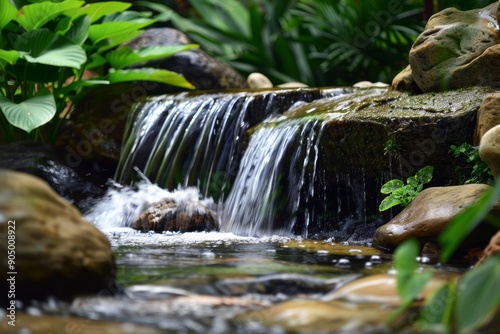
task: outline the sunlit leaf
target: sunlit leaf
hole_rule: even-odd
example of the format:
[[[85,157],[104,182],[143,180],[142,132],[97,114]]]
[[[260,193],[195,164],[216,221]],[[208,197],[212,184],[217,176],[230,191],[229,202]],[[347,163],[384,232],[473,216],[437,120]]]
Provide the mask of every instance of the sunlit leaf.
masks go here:
[[[29,63],[38,63],[55,66],[66,67],[70,67],[79,69],[87,59],[85,51],[79,45],[75,45],[65,37],[52,33],[47,29],[38,29],[26,33],[19,37],[15,44],[16,48],[20,53],[22,58],[26,59]]]
[[[381,191],[382,194],[389,194],[398,189],[404,186],[404,185],[403,181],[396,179],[389,181],[382,186]]]
[[[40,126],[50,121],[54,116],[56,112],[56,106],[54,98],[52,94],[42,94],[44,95],[39,95],[26,100],[20,103],[14,103],[1,94],[0,97],[0,108],[9,123],[29,133],[30,132]]]
[[[166,70],[150,68],[140,68],[142,69],[126,70],[121,70],[114,72],[109,73],[108,78],[111,83],[127,82],[134,81],[152,81],[170,85],[190,89],[194,89],[195,87],[185,79],[185,77],[180,74]]]
[[[66,37],[76,44],[82,46],[88,37],[88,33],[90,25],[90,19],[87,15],[83,15],[72,21],[72,25],[69,31],[67,32]]]
[[[124,47],[120,48],[115,51],[109,52],[106,54],[106,58],[113,68],[119,69],[136,64],[141,62],[169,57],[177,53],[199,47],[193,43],[188,45],[167,46],[147,47],[137,50],[133,50],[128,47]]]
[[[458,333],[469,333],[478,328],[486,317],[493,311],[500,306],[500,291],[499,287],[500,277],[500,257],[497,255],[489,258],[478,267],[467,272],[459,282],[456,312],[456,317],[458,325]]]
[[[434,167],[432,166],[426,166],[421,169],[415,174],[415,178],[419,183],[424,184],[430,182],[433,176]]]
[[[9,0],[0,0],[0,30],[1,30],[10,22],[16,19],[17,15],[17,11],[15,7],[11,4]]]
[[[398,205],[402,204],[401,200],[398,198],[394,196],[390,195],[383,200],[382,201],[379,206],[379,211],[385,211],[397,205]]]
[[[78,15],[85,14],[89,16],[91,23],[92,23],[98,20],[102,17],[109,14],[122,11],[128,9],[131,5],[130,3],[109,1],[111,2],[103,2],[88,4],[81,8]]]
[[[18,51],[14,50],[8,50],[10,51],[2,50],[0,48],[0,65],[1,63],[3,68],[4,67],[6,63],[13,64],[15,64],[18,59],[19,59],[20,55]]]
[[[21,8],[22,14],[17,17],[17,21],[25,30],[29,31],[37,29],[44,26],[48,22],[54,19],[67,11],[73,10],[82,6],[86,2],[82,1],[67,1],[59,3],[45,2],[31,4]]]
[[[100,24],[92,25],[89,30],[89,37],[92,43],[96,44],[106,39],[115,37],[119,35],[123,35],[128,34],[135,32],[140,29],[149,25],[155,21],[152,20],[145,20],[142,22],[108,22]]]

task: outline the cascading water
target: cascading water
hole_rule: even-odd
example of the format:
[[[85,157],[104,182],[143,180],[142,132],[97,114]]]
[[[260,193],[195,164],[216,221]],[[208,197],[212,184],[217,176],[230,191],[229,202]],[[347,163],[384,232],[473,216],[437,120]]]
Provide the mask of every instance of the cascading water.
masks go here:
[[[245,92],[210,94],[182,94],[171,96],[159,96],[138,104],[135,108],[124,135],[125,141],[122,151],[122,157],[115,178],[119,183],[130,183],[134,167],[138,167],[151,181],[164,188],[173,189],[179,187],[198,186],[202,195],[218,198],[226,191],[237,173],[243,150],[246,130],[261,122],[269,115],[274,113],[279,114],[286,110],[297,101],[309,102],[323,97],[349,94],[352,90],[345,89],[330,89],[326,90],[312,89],[273,90],[251,93]]]

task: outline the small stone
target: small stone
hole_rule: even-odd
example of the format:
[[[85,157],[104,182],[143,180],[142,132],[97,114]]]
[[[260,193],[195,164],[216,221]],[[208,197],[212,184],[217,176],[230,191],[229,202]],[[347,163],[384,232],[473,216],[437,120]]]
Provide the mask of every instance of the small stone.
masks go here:
[[[300,82],[288,82],[286,83],[285,83],[277,85],[277,87],[284,88],[305,88],[309,87],[308,85]]]
[[[272,82],[264,75],[260,73],[254,72],[249,75],[247,79],[247,83],[250,88],[255,89],[272,88],[273,86]]]
[[[482,160],[486,162],[495,176],[497,178],[500,174],[500,124],[494,127],[486,132],[483,136],[479,148],[479,154]]]

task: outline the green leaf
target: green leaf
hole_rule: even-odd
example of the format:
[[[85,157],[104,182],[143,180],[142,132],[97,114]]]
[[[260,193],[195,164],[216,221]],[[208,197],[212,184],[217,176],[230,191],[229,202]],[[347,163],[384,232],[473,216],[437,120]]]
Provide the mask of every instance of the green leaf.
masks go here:
[[[133,33],[140,29],[149,25],[155,21],[153,20],[145,20],[141,22],[108,22],[100,24],[92,25],[89,30],[89,37],[92,43],[96,44],[106,39]]]
[[[141,68],[143,69],[125,70],[121,70],[114,72],[110,72],[108,76],[109,82],[114,83],[136,81],[152,81],[179,87],[191,89],[194,89],[195,87],[185,79],[185,77],[180,74],[166,70],[150,68]]]
[[[445,284],[433,292],[432,296],[426,300],[424,308],[421,316],[425,323],[432,326],[438,324],[449,325],[450,320],[450,316],[453,312],[454,307],[456,298],[456,286],[451,281],[449,284]]]
[[[398,197],[391,195],[387,197],[380,203],[379,208],[379,210],[380,212],[385,211],[397,205],[398,205],[402,204],[401,200]]]
[[[86,64],[85,68],[91,70],[89,69],[93,69],[102,66],[107,63],[106,59],[104,57],[97,53],[95,53],[90,56],[90,61],[86,63]]]
[[[56,106],[54,98],[52,94],[41,94],[26,100],[18,104],[12,102],[4,96],[0,95],[0,107],[9,123],[29,133],[36,128],[50,121],[54,116],[56,112]]]
[[[188,45],[168,46],[148,47],[137,50],[133,50],[128,47],[124,47],[120,48],[115,51],[109,52],[106,54],[106,58],[113,68],[120,69],[142,62],[169,57],[177,53],[199,47],[193,43]]]
[[[384,194],[389,194],[396,190],[397,189],[402,188],[404,185],[403,181],[395,179],[393,179],[384,184],[381,189],[381,193]]]
[[[407,178],[407,185],[408,185],[413,188],[416,188],[418,185],[419,184],[415,176],[411,176]]]
[[[104,85],[108,85],[110,82],[107,80],[79,80],[63,87],[59,88],[54,91],[54,94],[57,95],[64,94],[62,95],[68,96],[73,92],[77,91],[78,89],[83,87],[90,88],[99,86]]]
[[[91,23],[92,23],[98,20],[102,17],[109,14],[123,11],[129,8],[131,5],[130,3],[118,2],[111,1],[109,2],[103,2],[91,4],[87,4],[86,6],[82,7],[78,13],[78,15],[84,14],[89,16]]]
[[[441,234],[439,237],[439,242],[442,247],[442,251],[440,259],[443,263],[447,262],[458,246],[462,241],[488,214],[492,207],[500,198],[500,182],[497,180],[495,187],[485,192],[479,201],[464,210],[455,217]]]
[[[467,272],[459,282],[458,288],[459,292],[457,299],[456,316],[459,333],[468,333],[478,328],[486,317],[500,305],[500,291],[499,287],[500,277],[500,257],[496,255],[490,257],[478,267]]]
[[[395,267],[397,274],[397,286],[398,292],[404,304],[411,302],[418,298],[422,290],[433,275],[429,272],[420,272],[416,271],[418,267],[416,259],[419,253],[420,246],[416,240],[410,239],[401,244],[397,249],[395,253]]]
[[[29,31],[37,29],[43,26],[48,22],[54,19],[60,15],[80,7],[86,2],[82,1],[66,1],[61,3],[44,2],[27,5],[21,8],[22,14],[17,17],[17,21],[25,30]]]
[[[143,33],[143,30],[138,30],[136,31],[123,33],[123,34],[114,35],[113,37],[106,39],[102,41],[96,45],[98,48],[98,53],[103,53],[117,46],[127,42],[133,39]]]
[[[20,53],[22,58],[26,59],[29,63],[38,63],[55,66],[64,67],[70,67],[78,69],[87,59],[85,51],[78,45],[74,44],[65,37],[52,33],[47,29],[38,29],[26,33],[20,36],[16,42],[15,47]]]
[[[155,21],[154,19],[152,20],[147,19],[147,14],[143,12],[129,11],[125,11],[121,12],[118,12],[107,15],[103,18],[102,23],[115,22],[134,22],[138,23],[150,21]]]
[[[426,183],[430,182],[433,176],[434,167],[432,166],[426,166],[421,169],[415,174],[415,177],[418,182],[422,184],[426,184]]]
[[[2,30],[7,24],[16,19],[17,15],[17,9],[11,4],[9,0],[0,0],[0,30]]]
[[[20,56],[19,52],[15,50],[8,50],[10,51],[2,50],[0,48],[0,63],[3,68],[4,68],[6,63],[8,63],[12,65],[16,63]]]
[[[159,13],[158,15],[154,16],[154,19],[159,22],[167,22],[171,20],[171,19],[175,14],[175,12],[167,6],[157,3],[145,1],[134,1],[135,5],[145,7],[153,10]]]
[[[76,44],[82,46],[88,37],[90,25],[90,19],[86,14],[77,18],[76,20],[72,21],[72,25],[69,31],[67,32],[66,37]]]

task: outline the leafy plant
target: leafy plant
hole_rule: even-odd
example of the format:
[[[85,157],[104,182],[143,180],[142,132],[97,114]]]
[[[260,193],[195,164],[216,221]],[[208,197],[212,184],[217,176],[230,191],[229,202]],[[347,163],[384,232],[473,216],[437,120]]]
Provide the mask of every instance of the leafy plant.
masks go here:
[[[450,146],[449,153],[458,160],[458,166],[456,166],[455,171],[459,184],[470,184],[481,183],[493,185],[494,181],[493,174],[487,164],[483,161],[481,159],[479,155],[479,147],[471,145],[467,143],[463,143],[458,147],[454,145]]]
[[[100,85],[138,80],[154,81],[186,88],[194,88],[183,76],[166,70],[145,68],[141,69],[125,69],[130,65],[149,60],[167,57],[177,52],[196,47],[195,45],[164,47],[154,47],[132,50],[127,47],[117,47],[121,44],[139,35],[143,29],[156,21],[144,14],[127,10],[131,4],[116,1],[87,4],[83,1],[69,0],[50,1],[46,0],[22,0],[16,1],[0,0],[0,110],[0,128],[3,142],[7,142],[22,139],[36,139],[54,142],[61,124],[71,111],[74,104],[80,100],[88,89]],[[93,79],[82,79],[92,69]],[[109,70],[104,70],[104,65],[109,66]]]
[[[427,301],[420,313],[418,320],[414,323],[420,331],[428,331],[448,333],[469,333],[479,328],[500,305],[500,291],[495,287],[500,279],[500,256],[496,255],[489,258],[476,268],[467,272],[462,278],[452,280],[437,290]],[[487,221],[500,229],[500,219],[489,214],[492,207],[500,198],[500,180],[496,180],[496,186],[484,194],[478,202],[467,208],[454,218],[447,228],[440,236],[439,241],[443,249],[440,259],[443,263],[447,262],[463,239],[482,221]],[[411,300],[418,296],[425,285],[423,281],[430,275],[416,271],[416,255],[418,255],[418,243],[413,240],[409,240],[399,246],[396,251],[395,266],[397,273],[398,291],[403,302],[401,307],[396,310],[390,317],[389,322],[393,322],[395,318],[411,305]]]
[[[384,184],[381,189],[381,193],[389,195],[379,204],[379,211],[385,211],[397,205],[401,205],[402,207],[406,207],[423,189],[423,185],[431,181],[434,168],[431,166],[425,166],[416,173],[415,176],[410,176],[407,180],[406,186],[403,181],[397,179],[391,180]]]

